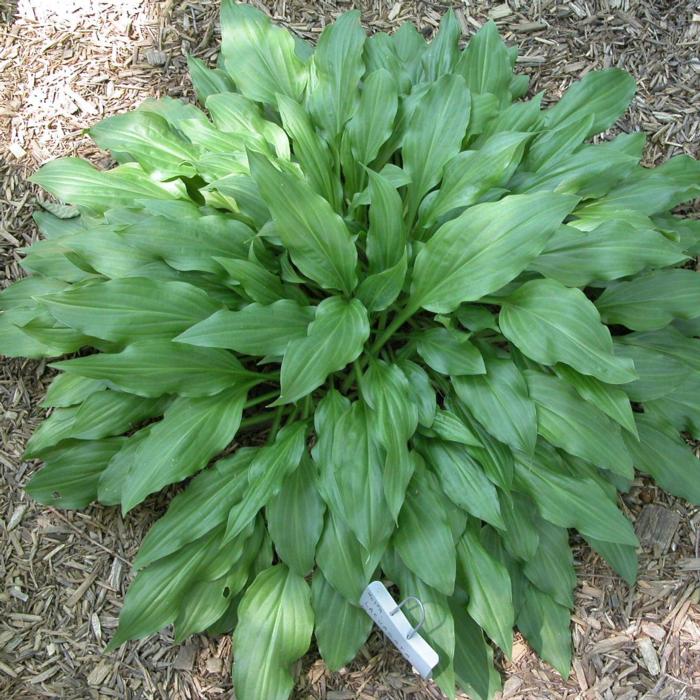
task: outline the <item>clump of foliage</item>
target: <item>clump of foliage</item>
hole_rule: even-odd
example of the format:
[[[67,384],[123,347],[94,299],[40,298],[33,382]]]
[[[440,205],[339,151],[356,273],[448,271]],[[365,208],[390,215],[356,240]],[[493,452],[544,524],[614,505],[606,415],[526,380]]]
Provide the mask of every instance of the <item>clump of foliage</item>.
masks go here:
[[[617,69],[589,73],[550,108],[541,109],[541,95],[523,102],[528,79],[512,72],[516,55],[487,23],[461,51],[459,23],[448,13],[430,44],[408,23],[394,34],[365,35],[354,11],[325,28],[314,50],[250,7],[223,2],[221,66],[213,71],[194,58],[189,64],[201,109],[172,99],[148,100],[136,111],[106,119],[89,132],[120,164],[104,172],[74,157],[47,163],[33,179],[62,202],[35,216],[44,238],[24,252],[28,276],[1,293],[0,341],[7,356],[54,357],[92,347],[95,352],[52,364],[58,371],[44,402],[53,412],[32,436],[25,455],[46,462],[27,488],[41,502],[77,509],[95,500],[129,510],[163,488],[189,479],[144,539],[111,648],[174,623],[176,640],[204,630],[234,630],[236,693],[241,700],[286,699],[293,685],[291,666],[315,641],[330,669],[349,663],[368,636],[372,622],[356,604],[367,582],[382,575],[426,606],[424,635],[441,656],[435,680],[453,698],[456,684],[479,698],[490,698],[499,686],[491,642],[510,655],[513,626],[564,675],[570,667],[569,621],[575,577],[567,530],[574,529],[629,583],[636,577],[636,534],[616,504],[638,468],[671,492],[700,503],[700,468],[678,432],[700,437],[700,276],[686,264],[700,249],[700,224],[668,212],[700,193],[698,162],[679,156],[654,169],[639,166],[645,137],[637,132],[590,143],[623,113],[635,92],[632,77]],[[266,430],[266,445],[237,447],[240,434]]]

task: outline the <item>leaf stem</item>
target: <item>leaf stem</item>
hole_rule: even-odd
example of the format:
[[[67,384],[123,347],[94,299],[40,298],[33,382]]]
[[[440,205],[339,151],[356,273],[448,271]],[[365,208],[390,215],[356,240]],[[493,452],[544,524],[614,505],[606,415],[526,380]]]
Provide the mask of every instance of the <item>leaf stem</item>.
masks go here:
[[[253,397],[244,405],[244,409],[251,408],[262,403],[264,403],[279,396],[279,390],[275,390],[258,396]]]
[[[394,317],[393,321],[389,325],[377,338],[370,350],[372,354],[376,355],[379,351],[400,327],[412,316],[417,312],[420,306],[414,302],[408,305]]]

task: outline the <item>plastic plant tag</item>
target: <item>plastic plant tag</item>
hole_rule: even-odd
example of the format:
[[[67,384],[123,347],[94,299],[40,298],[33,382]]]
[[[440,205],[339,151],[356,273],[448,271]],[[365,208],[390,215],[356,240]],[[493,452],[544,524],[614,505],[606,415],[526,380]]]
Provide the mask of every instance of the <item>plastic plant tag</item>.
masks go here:
[[[418,599],[412,596],[398,604],[381,581],[373,581],[365,589],[360,599],[360,605],[406,659],[423,678],[430,677],[432,670],[439,662],[439,656],[429,644],[418,634],[418,630],[423,623],[424,617],[424,612],[422,604]],[[421,621],[415,629],[400,608],[409,600],[417,602],[420,606],[421,612]]]

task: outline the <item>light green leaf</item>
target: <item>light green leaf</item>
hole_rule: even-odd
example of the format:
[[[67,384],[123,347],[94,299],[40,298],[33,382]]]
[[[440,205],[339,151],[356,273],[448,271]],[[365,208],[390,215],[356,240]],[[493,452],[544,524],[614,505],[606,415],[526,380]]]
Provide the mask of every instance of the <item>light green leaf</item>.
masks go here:
[[[437,372],[448,375],[456,376],[476,374],[484,374],[486,370],[481,354],[475,345],[470,342],[468,334],[457,330],[442,328],[432,328],[417,335],[417,351],[424,361]]]
[[[82,508],[97,499],[97,484],[100,476],[114,454],[120,450],[124,442],[124,438],[110,438],[101,440],[72,440],[51,450],[43,455],[44,465],[39,471],[33,474],[25,489],[28,494],[41,503],[66,509]]]
[[[630,451],[637,469],[651,475],[660,486],[671,493],[695,504],[700,504],[700,461],[696,458],[688,445],[676,433],[674,429],[644,414],[636,414],[636,418],[640,441],[625,436],[625,440]]]
[[[596,301],[596,305],[604,321],[609,324],[621,324],[633,330],[644,331],[660,329],[675,319],[692,319],[700,316],[700,274],[693,270],[685,269],[661,270],[631,280],[611,284]]]
[[[508,50],[500,36],[495,23],[491,20],[484,24],[476,34],[470,39],[455,68],[456,72],[463,76],[469,89],[475,94],[490,93],[496,95],[503,103],[508,96],[508,90],[512,76],[512,71]]]
[[[613,220],[604,222],[591,231],[579,231],[571,226],[561,226],[550,240],[541,255],[532,262],[530,268],[569,287],[583,287],[594,281],[608,281],[632,275],[648,268],[674,265],[686,259],[679,247],[658,232],[651,229],[632,228],[624,220]]]
[[[411,292],[411,304],[438,313],[448,313],[465,301],[476,301],[485,295],[498,290],[517,276],[542,250],[563,219],[573,208],[577,200],[571,196],[552,193],[507,196],[498,202],[480,204],[470,208],[459,217],[441,226],[416,256]]]
[[[472,446],[481,446],[481,442],[471,429],[455,414],[448,410],[440,410],[439,408],[435,414],[435,418],[430,428],[436,435],[444,440],[450,441]]]
[[[453,72],[454,65],[459,56],[458,42],[461,37],[462,32],[460,24],[453,10],[449,9],[442,17],[439,29],[432,39],[427,49],[422,56],[422,79],[427,82],[433,82],[442,76]]]
[[[594,121],[593,115],[584,115],[581,119],[573,120],[553,129],[543,131],[536,135],[529,147],[527,154],[523,161],[523,170],[530,172],[549,171],[560,162],[568,160],[571,155],[583,142],[586,138]]]
[[[29,179],[62,201],[99,212],[122,206],[132,206],[135,200],[142,198],[165,199],[177,199],[185,196],[184,187],[176,182],[160,183],[148,176],[140,167],[133,164],[126,164],[108,171],[97,170],[85,160],[70,157],[58,159],[45,164]]]
[[[309,455],[304,452],[299,467],[284,480],[280,490],[267,504],[266,514],[269,533],[279,557],[294,572],[302,576],[308,574],[314,567],[316,545],[320,538],[323,527],[325,506],[317,489],[318,474],[316,468]]]
[[[489,554],[481,543],[477,532],[470,525],[465,532],[458,544],[457,549],[460,577],[465,583],[465,588],[469,595],[469,600],[467,608],[469,614],[486,632],[503,651],[509,659],[511,655],[514,618],[510,578],[506,568]]]
[[[408,216],[407,221],[411,224],[423,196],[439,182],[445,164],[459,152],[469,119],[470,109],[470,95],[462,78],[458,75],[444,75],[432,84],[417,102],[407,127],[402,146],[403,168],[411,175],[406,201]]]
[[[133,464],[124,482],[122,490],[122,512],[127,513],[148,495],[169,484],[178,482],[195,473],[205,466],[209,460],[226,447],[237,433],[247,392],[237,389],[230,389],[214,396],[198,398],[177,398],[166,411],[163,420],[153,426],[148,436],[140,445],[133,458]]]
[[[300,463],[305,449],[306,425],[300,421],[286,426],[276,434],[274,443],[259,449],[248,469],[248,485],[241,498],[231,509],[228,518],[224,542],[232,540],[252,521],[259,510],[264,506],[279,492],[286,477],[296,470]]]
[[[588,132],[589,136],[604,131],[613,125],[626,109],[632,99],[636,90],[635,82],[632,76],[626,72],[616,68],[593,71],[586,74],[583,79],[572,84],[557,103],[545,112],[545,124],[550,127],[567,125],[588,115],[593,115],[593,121]]]
[[[348,301],[340,297],[327,297],[316,308],[315,320],[309,325],[307,337],[290,341],[285,351],[281,369],[281,395],[276,403],[280,404],[293,402],[308,394],[321,385],[328,375],[340,370],[359,356],[369,335],[369,325],[365,308],[359,300],[355,299]]]
[[[380,272],[369,275],[363,279],[358,288],[356,294],[369,312],[383,311],[391,305],[403,289],[407,268],[407,257],[405,249],[402,256],[396,264]]]
[[[93,379],[89,379],[68,373],[64,373],[55,376],[45,395],[44,400],[39,404],[43,407],[68,407],[81,403],[90,395],[107,388],[106,382]]]
[[[486,373],[478,376],[452,377],[452,383],[461,402],[475,415],[491,434],[514,449],[533,454],[537,438],[537,417],[534,403],[529,397],[527,385],[522,375],[513,362],[505,359],[486,358]]]
[[[693,369],[700,372],[700,340],[688,337],[673,327],[668,327],[658,331],[627,334],[616,339],[623,343],[643,347],[664,354],[673,359],[677,359]]]
[[[236,384],[250,384],[256,375],[244,368],[232,353],[220,350],[183,345],[166,340],[141,340],[129,345],[119,353],[100,353],[52,364],[51,366],[72,375],[99,380],[105,385],[141,396],[156,397],[166,394],[176,394],[187,397],[210,396]]]
[[[123,114],[114,115],[103,120],[89,129],[88,133],[102,149],[112,151],[121,162],[137,161],[146,172],[150,172],[158,181],[177,176],[192,177],[195,173],[192,163],[196,160],[198,155],[196,149],[172,130],[164,118],[153,112],[136,110]]]
[[[419,365],[408,360],[400,360],[397,364],[407,378],[412,391],[413,401],[417,408],[418,412],[418,422],[425,427],[431,427],[436,413],[436,396],[430,378],[424,369]]]
[[[357,280],[356,272],[357,254],[351,235],[341,217],[333,211],[329,203],[314,191],[300,178],[288,172],[278,171],[264,156],[250,153],[251,172],[260,190],[261,195],[269,207],[279,235],[294,262],[302,272],[326,289],[337,289],[348,293],[356,286]]]
[[[269,271],[260,263],[255,260],[247,260],[216,257],[215,261],[225,269],[229,277],[228,284],[234,288],[242,287],[245,293],[252,301],[264,304],[271,304],[285,297],[285,292],[279,275]]]
[[[175,339],[179,343],[184,343],[206,347],[221,347],[252,355],[283,355],[289,342],[306,338],[308,325],[314,320],[313,307],[302,307],[292,300],[284,299],[267,306],[255,303],[245,306],[240,311],[221,310],[185,331]]]
[[[298,101],[305,90],[308,77],[307,68],[296,53],[294,39],[289,32],[271,23],[268,17],[259,10],[249,5],[235,3],[231,0],[224,0],[221,9],[222,58],[225,69],[234,79],[238,90],[251,100],[275,105],[278,92]]]
[[[365,70],[363,59],[363,48],[365,40],[365,33],[360,24],[360,11],[349,11],[339,16],[334,23],[326,25],[319,39],[313,58],[313,64],[315,71],[313,89],[308,98],[309,108],[317,124],[321,126],[330,142],[335,140],[355,111],[359,95],[358,87]]]
[[[562,361],[583,374],[594,376],[607,383],[620,384],[632,381],[636,377],[633,362],[615,356],[610,332],[601,322],[597,309],[580,290],[567,288],[553,280],[540,279],[528,281],[503,301],[499,317],[499,325],[502,333],[527,356],[541,364],[552,365]]]
[[[499,529],[504,527],[496,490],[492,483],[487,479],[479,464],[471,457],[466,447],[455,443],[448,443],[437,440],[421,440],[418,444],[418,449],[425,458],[428,465],[439,477],[444,492],[453,503],[467,512],[492,524]]]
[[[617,343],[616,355],[633,361],[638,375],[638,379],[621,387],[633,402],[644,402],[653,400],[663,397],[682,385],[689,375],[689,369],[687,365],[675,358],[646,347],[624,343]]]
[[[668,423],[680,432],[689,432],[696,440],[700,438],[700,373],[696,372],[688,374],[686,371],[686,377],[683,383],[659,399],[645,402],[645,412]]]
[[[398,91],[395,79],[387,70],[380,69],[370,73],[365,77],[356,112],[347,124],[347,132],[353,156],[360,163],[366,165],[372,162],[377,156],[383,144],[390,138],[398,106]]]
[[[235,88],[233,83],[227,74],[221,69],[212,69],[208,68],[205,62],[193,55],[187,55],[187,62],[188,71],[199,103],[204,105],[209,95],[226,92],[233,92]]]
[[[518,628],[529,643],[543,659],[549,663],[566,679],[570,672],[571,654],[570,614],[567,608],[558,604],[549,596],[533,586],[528,586],[524,599],[523,605],[520,610],[516,621]]]
[[[134,562],[134,567],[140,570],[155,561],[171,554],[225,522],[232,505],[239,500],[247,486],[247,470],[256,453],[254,448],[240,448],[234,455],[218,460],[212,467],[201,472],[189,483],[185,489],[173,498],[166,513],[151,527],[143,541]]]
[[[64,292],[44,296],[41,301],[56,320],[88,335],[117,342],[125,342],[138,338],[167,338],[176,335],[216,311],[219,305],[202,290],[188,283],[132,277],[72,288]]]
[[[236,695],[239,700],[287,700],[295,684],[290,667],[308,650],[314,625],[314,615],[310,601],[310,589],[305,580],[282,565],[276,565],[260,573],[245,593],[238,609],[238,623],[234,632],[235,648],[233,671]]]
[[[315,636],[319,651],[327,667],[332,671],[337,671],[355,658],[361,646],[365,643],[372,629],[372,620],[363,609],[350,603],[331,586],[324,577],[321,571],[316,571],[312,581],[312,602],[315,618]]]
[[[406,498],[398,518],[398,527],[393,536],[393,544],[403,563],[420,579],[445,595],[451,595],[454,591],[456,567],[455,546],[447,516],[444,510],[438,481],[435,475],[420,467],[415,472],[406,492]]]
[[[595,408],[592,404],[581,401],[577,393],[565,382],[553,376],[527,369],[525,373],[530,395],[536,403],[538,422],[538,432],[544,439],[571,454],[626,477],[633,476],[632,461],[622,439],[620,427]]]
[[[529,133],[517,132],[506,132],[496,134],[485,140],[479,149],[463,151],[450,160],[445,167],[443,180],[439,189],[425,199],[421,212],[421,222],[427,226],[431,225],[438,219],[456,209],[473,205],[490,189],[505,186],[519,165]]]

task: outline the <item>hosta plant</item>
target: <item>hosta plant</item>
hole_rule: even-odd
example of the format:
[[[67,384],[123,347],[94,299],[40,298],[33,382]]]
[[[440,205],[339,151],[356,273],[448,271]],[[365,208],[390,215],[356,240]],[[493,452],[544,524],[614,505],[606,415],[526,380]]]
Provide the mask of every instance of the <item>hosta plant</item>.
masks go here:
[[[27,444],[26,456],[44,461],[27,491],[43,503],[76,509],[96,500],[128,512],[151,495],[178,483],[171,505],[144,538],[111,648],[173,624],[176,641],[201,631],[234,631],[234,685],[239,700],[282,700],[293,688],[292,667],[314,640],[328,667],[337,669],[353,659],[372,625],[357,603],[367,583],[378,577],[394,584],[396,597],[417,596],[426,608],[423,634],[441,658],[433,676],[449,697],[458,685],[476,698],[491,698],[501,682],[493,666],[494,647],[509,656],[514,625],[543,657],[566,676],[570,662],[569,622],[576,582],[568,536],[573,529],[629,583],[635,581],[637,539],[618,502],[637,469],[671,492],[700,504],[700,469],[682,434],[700,437],[700,281],[691,261],[700,249],[699,222],[670,212],[700,193],[698,162],[681,155],[654,169],[640,166],[645,136],[635,133],[591,139],[612,126],[634,97],[634,81],[621,70],[591,71],[545,110],[541,94],[524,101],[528,79],[512,72],[516,56],[489,22],[460,50],[460,24],[448,13],[430,44],[408,23],[395,33],[366,36],[354,11],[325,27],[314,49],[249,6],[223,2],[220,68],[191,59],[190,70],[201,109],[174,99],[148,100],[135,111],[108,118],[88,132],[119,164],[106,171],[71,157],[44,164],[33,179],[59,201],[34,215],[44,238],[25,251],[23,266],[29,275],[1,293],[0,335],[5,355],[40,357],[79,354],[61,361],[43,404],[52,411]]]

